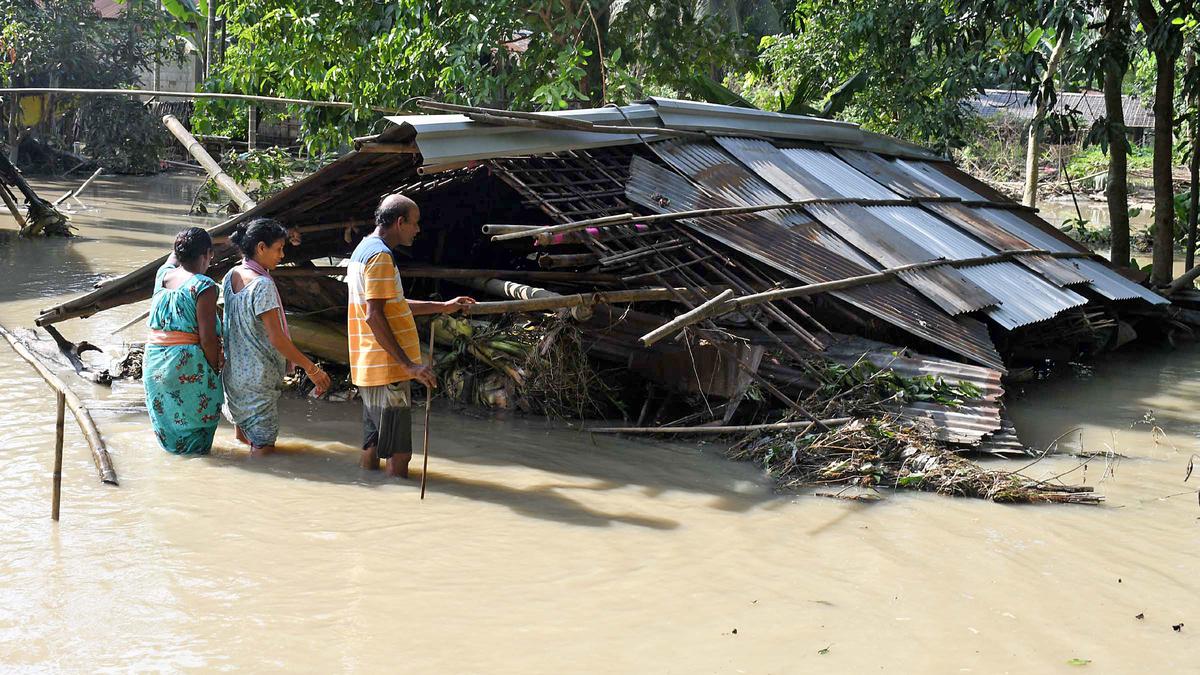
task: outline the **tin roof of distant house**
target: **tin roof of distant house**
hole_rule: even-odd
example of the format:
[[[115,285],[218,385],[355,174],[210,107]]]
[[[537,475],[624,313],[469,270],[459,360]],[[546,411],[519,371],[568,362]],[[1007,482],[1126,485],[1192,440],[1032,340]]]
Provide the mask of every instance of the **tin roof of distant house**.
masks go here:
[[[1036,109],[1029,101],[1028,91],[1005,89],[987,89],[971,101],[972,106],[981,116],[990,117],[1002,114],[1009,115],[1022,119],[1031,119]],[[1083,92],[1063,92],[1059,94],[1054,110],[1059,113],[1078,113],[1085,128],[1106,115],[1106,109],[1103,92],[1087,91]],[[1153,113],[1143,105],[1138,97],[1125,95],[1121,98],[1126,128],[1148,129],[1153,127]]]

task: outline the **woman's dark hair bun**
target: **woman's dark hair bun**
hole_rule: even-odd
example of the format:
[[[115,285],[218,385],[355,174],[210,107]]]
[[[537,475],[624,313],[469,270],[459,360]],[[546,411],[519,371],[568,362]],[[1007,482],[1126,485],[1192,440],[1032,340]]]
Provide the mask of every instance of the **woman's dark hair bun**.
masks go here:
[[[207,231],[198,227],[190,227],[179,232],[174,242],[173,249],[176,259],[182,263],[188,263],[198,259],[212,249],[212,240]]]
[[[287,231],[278,221],[268,218],[258,218],[246,223],[239,223],[230,237],[230,241],[236,246],[245,258],[252,258],[259,243],[265,243],[268,247],[281,239],[286,239]]]

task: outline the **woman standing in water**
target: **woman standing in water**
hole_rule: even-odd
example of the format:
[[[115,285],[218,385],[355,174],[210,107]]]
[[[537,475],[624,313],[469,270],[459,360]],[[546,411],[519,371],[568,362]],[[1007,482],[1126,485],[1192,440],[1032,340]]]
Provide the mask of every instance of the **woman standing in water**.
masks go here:
[[[278,401],[289,362],[300,365],[316,386],[319,395],[330,387],[330,378],[294,345],[289,336],[285,312],[277,289],[270,273],[282,260],[287,233],[277,221],[261,218],[238,226],[230,241],[242,252],[243,262],[227,274],[222,287],[226,333],[227,364],[222,374],[225,388],[226,415],[236,426],[237,439],[251,446],[251,457],[258,457],[273,452],[279,429]]]
[[[178,233],[174,243],[174,259],[163,265],[156,276],[149,319],[149,333],[144,355],[143,378],[147,406],[156,437],[164,450],[177,454],[204,454],[209,452],[218,422],[222,393],[220,373],[223,357],[218,336],[220,329],[216,309],[218,292],[215,282],[205,275],[213,256],[211,238],[205,230],[193,227]]]

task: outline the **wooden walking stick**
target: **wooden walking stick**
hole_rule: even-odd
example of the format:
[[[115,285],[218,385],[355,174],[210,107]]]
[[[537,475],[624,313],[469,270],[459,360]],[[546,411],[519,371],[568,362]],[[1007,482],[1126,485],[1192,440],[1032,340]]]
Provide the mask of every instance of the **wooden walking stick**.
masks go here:
[[[432,394],[433,387],[426,386],[427,392],[424,426],[423,463],[420,490],[420,499],[424,499],[425,495],[428,472],[429,447],[430,429],[430,417]],[[434,323],[431,319],[430,326],[429,351],[430,367],[432,369],[434,365],[434,338],[435,334]]]

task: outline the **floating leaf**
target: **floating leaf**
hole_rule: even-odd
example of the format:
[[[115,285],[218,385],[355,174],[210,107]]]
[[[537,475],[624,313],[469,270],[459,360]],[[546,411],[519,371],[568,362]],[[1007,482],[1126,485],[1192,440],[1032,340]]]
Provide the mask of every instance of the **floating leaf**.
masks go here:
[[[1080,666],[1085,666],[1091,663],[1090,659],[1077,658],[1073,658],[1067,661],[1067,665]]]

